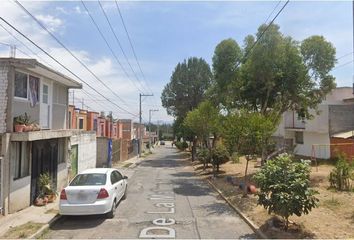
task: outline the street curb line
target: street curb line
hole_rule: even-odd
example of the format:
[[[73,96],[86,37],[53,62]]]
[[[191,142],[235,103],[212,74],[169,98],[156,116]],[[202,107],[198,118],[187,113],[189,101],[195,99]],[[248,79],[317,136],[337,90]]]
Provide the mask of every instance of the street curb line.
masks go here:
[[[243,215],[242,211],[228,200],[216,186],[208,179],[206,179],[210,186],[212,186],[215,191],[227,202],[229,206],[235,210],[241,217],[252,229],[260,238],[264,239],[268,239],[268,237],[261,231],[257,225],[244,214]]]
[[[43,232],[47,229],[53,224],[57,221],[62,217],[60,214],[58,214],[54,216],[49,222],[45,224],[35,233],[28,237],[28,239],[37,239],[42,233]]]

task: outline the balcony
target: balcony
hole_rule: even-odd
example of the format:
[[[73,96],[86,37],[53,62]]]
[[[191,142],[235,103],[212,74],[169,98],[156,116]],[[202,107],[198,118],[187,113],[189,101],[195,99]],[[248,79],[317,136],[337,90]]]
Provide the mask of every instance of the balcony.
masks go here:
[[[297,113],[293,112],[286,112],[284,118],[285,129],[292,130],[290,129],[297,130],[304,130],[306,126],[306,122],[303,120],[299,119]]]

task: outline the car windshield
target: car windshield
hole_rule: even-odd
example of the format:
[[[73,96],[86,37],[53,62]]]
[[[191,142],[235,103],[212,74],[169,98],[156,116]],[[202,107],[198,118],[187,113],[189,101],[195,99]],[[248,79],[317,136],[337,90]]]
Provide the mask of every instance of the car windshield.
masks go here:
[[[76,176],[70,184],[70,186],[82,186],[99,185],[105,185],[106,181],[106,174],[92,173],[88,174],[80,174]]]

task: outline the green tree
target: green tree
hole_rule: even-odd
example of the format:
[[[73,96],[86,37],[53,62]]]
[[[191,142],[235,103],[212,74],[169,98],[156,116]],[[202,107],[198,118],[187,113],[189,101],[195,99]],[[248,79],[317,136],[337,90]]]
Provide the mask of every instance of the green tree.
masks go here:
[[[274,114],[270,114],[267,116],[262,115],[261,113],[253,112],[242,111],[237,113],[231,114],[224,118],[222,125],[222,136],[228,150],[230,154],[236,152],[241,155],[245,155],[247,161],[245,169],[245,175],[244,179],[245,187],[245,193],[247,193],[248,173],[248,169],[249,161],[255,158],[260,155],[265,155],[265,150],[269,143],[272,135],[277,125]]]
[[[283,218],[285,222],[285,230],[288,230],[289,221],[289,217],[295,214],[295,215],[300,216],[304,214],[308,214],[314,207],[317,207],[318,199],[314,196],[317,192],[310,188],[310,170],[309,165],[306,161],[296,162],[293,161],[291,155],[283,154],[276,158],[277,159],[267,161],[266,165],[254,176],[254,179],[260,188],[260,192],[258,195],[258,204],[267,209],[269,214],[275,213]]]
[[[162,106],[166,108],[168,114],[177,117],[184,119],[188,112],[192,110],[198,106],[200,102],[204,101],[205,92],[209,87],[211,83],[212,78],[212,74],[209,66],[207,62],[201,58],[192,57],[187,60],[185,60],[181,63],[178,63],[173,72],[170,81],[164,88],[161,96]]]
[[[214,135],[214,145],[218,135],[219,116],[219,112],[217,108],[213,106],[210,101],[204,101],[194,110],[189,112],[184,120],[184,125],[194,133],[200,141],[207,146],[210,151],[212,146],[210,146],[209,141],[210,135]],[[194,138],[192,153],[193,159],[194,161],[194,157],[196,149],[195,147],[197,142],[195,141],[198,140]]]
[[[261,25],[258,30],[256,36],[246,36],[244,51],[249,53],[246,59],[241,65],[240,70],[240,82],[242,91],[239,99],[242,106],[254,111],[267,115],[269,111],[275,112],[279,115],[288,110],[294,110],[298,112],[303,112],[306,118],[310,118],[309,109],[314,109],[335,86],[334,81],[334,77],[329,74],[336,61],[335,56],[335,48],[321,36],[313,36],[304,40],[301,44],[288,36],[284,36],[280,31],[278,25],[272,24],[260,39],[261,34],[269,25]],[[255,38],[259,39],[257,45],[251,50]]]
[[[235,40],[230,38],[220,42],[216,47],[214,53],[212,60],[213,64],[212,65],[213,69],[214,81],[210,93],[212,95],[212,99],[217,103],[229,110],[232,105],[233,101],[239,94],[239,89],[235,87],[231,89],[232,84],[237,84],[237,69],[236,67],[242,56],[242,52],[241,49]]]

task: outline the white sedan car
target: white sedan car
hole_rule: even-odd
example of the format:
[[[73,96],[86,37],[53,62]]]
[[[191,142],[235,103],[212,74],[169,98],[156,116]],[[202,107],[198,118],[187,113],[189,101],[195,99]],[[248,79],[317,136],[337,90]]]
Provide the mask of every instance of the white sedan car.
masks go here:
[[[109,168],[95,168],[83,171],[74,178],[67,187],[62,190],[60,195],[59,212],[62,215],[82,215],[105,214],[110,218],[114,218],[116,207],[120,200],[126,198],[127,190],[127,177],[122,175],[117,169]]]

